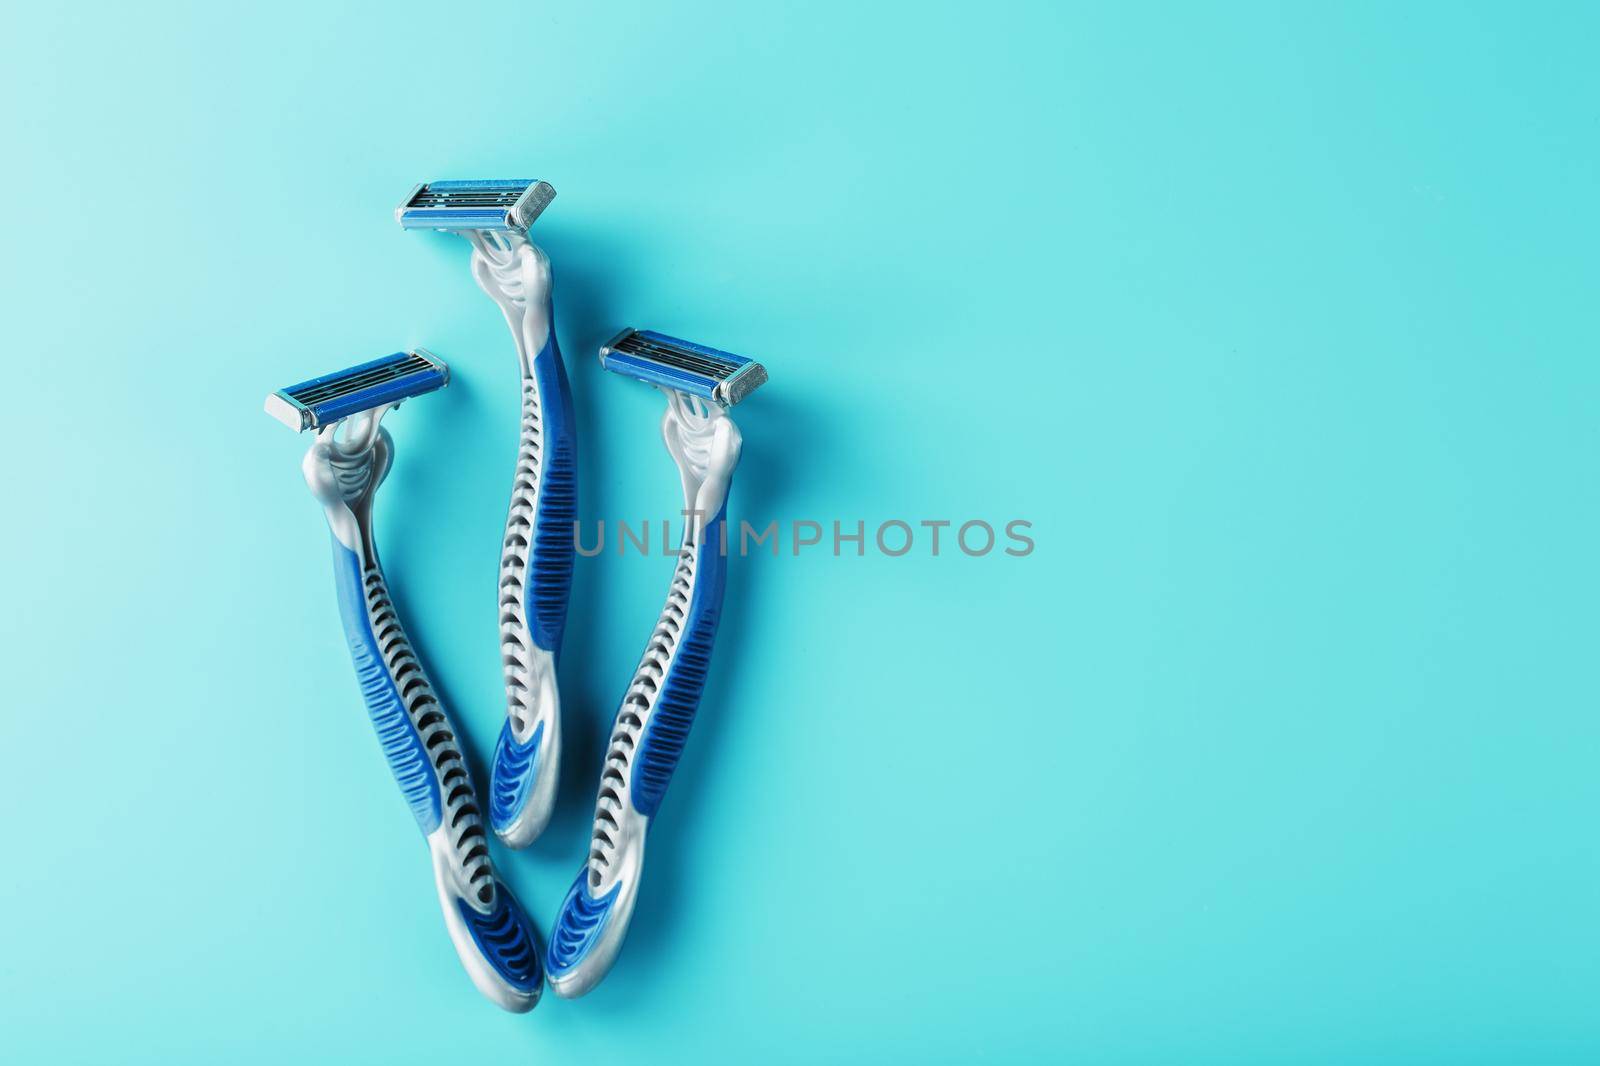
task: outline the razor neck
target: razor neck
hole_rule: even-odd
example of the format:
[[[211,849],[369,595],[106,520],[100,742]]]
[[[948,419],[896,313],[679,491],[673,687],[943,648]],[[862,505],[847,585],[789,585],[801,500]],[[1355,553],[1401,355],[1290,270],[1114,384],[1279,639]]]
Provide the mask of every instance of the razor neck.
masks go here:
[[[372,534],[372,503],[377,490],[392,466],[393,439],[378,423],[391,406],[387,405],[319,430],[301,465],[310,491],[322,505],[333,536],[367,565],[375,560],[375,544]]]
[[[686,532],[686,542],[697,542],[704,527],[722,508],[742,448],[742,437],[736,425],[723,408],[670,388],[662,388],[668,402],[662,425],[663,440],[679,468],[684,496],[684,510],[693,522]]]
[[[464,234],[473,246],[472,273],[478,284],[500,308],[514,337],[524,372],[530,374],[533,361],[546,345],[551,329],[551,272],[548,257],[520,231],[471,231]]]

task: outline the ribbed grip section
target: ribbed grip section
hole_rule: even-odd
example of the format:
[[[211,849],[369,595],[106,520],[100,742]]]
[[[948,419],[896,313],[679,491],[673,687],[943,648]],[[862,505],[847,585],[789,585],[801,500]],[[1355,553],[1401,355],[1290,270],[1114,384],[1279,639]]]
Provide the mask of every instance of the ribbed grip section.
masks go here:
[[[503,726],[497,744],[494,761],[490,797],[491,824],[497,832],[505,832],[521,812],[533,783],[532,766],[543,738],[544,722],[539,722],[527,744],[517,744],[509,719]]]
[[[686,624],[643,735],[631,785],[631,804],[642,814],[653,818],[680,758],[700,701],[710,663],[724,592],[727,562],[721,546],[726,505],[705,528],[697,553],[694,590]]]
[[[532,924],[505,886],[496,882],[495,902],[488,914],[482,914],[459,899],[457,905],[470,933],[484,958],[506,982],[521,991],[530,992],[540,987],[543,980],[541,953]]]
[[[558,657],[563,636],[574,561],[573,521],[576,514],[576,457],[571,398],[553,331],[523,382],[522,415],[518,459],[502,549],[499,600],[499,622],[508,715],[517,734],[526,736],[542,709],[535,705],[534,651],[528,642]]]
[[[564,900],[551,936],[548,952],[548,967],[552,973],[561,973],[580,963],[602,931],[621,886],[614,886],[606,895],[597,898],[589,895],[586,886],[586,877],[581,872]]]
[[[392,639],[399,631],[398,622],[387,602],[375,617],[369,615],[367,590],[361,562],[356,554],[335,539],[333,543],[335,577],[342,622],[361,692],[384,754],[401,791],[425,836],[439,826],[441,797],[437,780],[425,748],[383,655],[379,642]]]
[[[544,418],[544,468],[536,502],[531,565],[532,601],[527,620],[536,643],[559,656],[567,612],[575,555],[573,525],[577,509],[576,450],[572,401],[565,369],[557,346],[553,324],[545,348],[534,362],[534,376],[538,385]]]
[[[401,625],[380,568],[374,563],[364,566],[357,555],[334,538],[334,561],[341,615],[359,683],[381,745],[396,780],[425,837],[443,825],[459,880],[484,905],[491,903],[493,876],[480,810],[453,727],[433,691]]]
[[[519,451],[502,550],[499,601],[499,623],[509,719],[519,733],[526,730],[535,711],[527,673],[530,650],[525,643],[531,640],[525,607],[531,576],[529,569],[533,517],[536,510],[541,469],[541,406],[538,390],[532,379],[524,379]]]

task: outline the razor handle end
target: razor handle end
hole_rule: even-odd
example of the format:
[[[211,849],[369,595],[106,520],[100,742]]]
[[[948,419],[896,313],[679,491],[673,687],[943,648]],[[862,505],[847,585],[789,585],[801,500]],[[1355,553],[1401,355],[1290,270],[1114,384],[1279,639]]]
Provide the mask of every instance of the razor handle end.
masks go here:
[[[534,925],[509,889],[496,878],[487,886],[469,887],[465,895],[452,873],[437,866],[438,847],[430,840],[436,856],[436,879],[441,909],[456,952],[467,974],[482,995],[509,1013],[525,1013],[537,1006],[543,987],[542,948]]]
[[[551,989],[562,998],[574,1000],[592,990],[609,972],[623,944],[632,914],[642,862],[643,836],[639,840],[640,856],[629,874],[617,880],[603,892],[596,894],[588,866],[580,871],[563,901],[551,934],[547,950],[546,971]]]

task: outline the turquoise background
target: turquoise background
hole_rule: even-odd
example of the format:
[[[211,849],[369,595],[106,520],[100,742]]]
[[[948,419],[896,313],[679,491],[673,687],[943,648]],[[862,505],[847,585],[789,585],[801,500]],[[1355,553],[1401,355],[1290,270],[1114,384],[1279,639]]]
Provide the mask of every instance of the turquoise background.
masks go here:
[[[0,802],[13,842],[0,890],[0,1035],[8,1062],[1594,1062],[1600,1055],[1597,628],[1597,8],[1579,4],[894,5],[589,4],[282,4],[13,5],[0,38],[0,127],[11,183],[1,279],[8,387]],[[773,382],[737,413],[747,442],[732,509],[750,520],[1029,519],[1038,545],[1029,558],[804,554],[736,562],[707,704],[656,829],[635,930],[613,975],[590,997],[508,1017],[476,996],[439,925],[425,856],[370,732],[339,636],[323,522],[297,471],[304,444],[259,412],[268,389],[418,342],[452,363],[453,387],[392,417],[398,464],[380,502],[380,543],[405,616],[483,771],[502,712],[492,596],[516,430],[515,367],[502,320],[469,279],[463,241],[399,231],[390,211],[418,179],[545,176],[561,193],[537,232],[556,266],[558,322],[581,418],[582,512],[587,520],[673,515],[677,490],[650,390],[602,377],[592,353],[621,324],[647,325],[762,357]],[[531,851],[496,859],[544,924],[583,856],[601,742],[667,585],[664,559],[614,555],[580,562],[563,674],[568,755],[557,821]]]

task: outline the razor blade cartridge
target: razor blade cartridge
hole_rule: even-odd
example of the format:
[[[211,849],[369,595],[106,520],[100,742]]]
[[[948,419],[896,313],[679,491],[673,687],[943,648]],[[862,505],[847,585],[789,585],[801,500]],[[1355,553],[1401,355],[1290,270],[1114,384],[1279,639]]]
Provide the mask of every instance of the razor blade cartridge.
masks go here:
[[[417,186],[396,210],[396,219],[403,228],[452,231],[475,230],[493,231],[502,230],[525,231],[555,197],[555,190],[547,182],[528,179],[437,181]]]
[[[439,389],[449,383],[448,367],[425,349],[396,353],[334,373],[315,378],[270,394],[265,401],[265,412],[297,431],[326,427],[352,415]]]
[[[727,407],[738,403],[768,379],[761,363],[738,355],[653,332],[627,329],[600,349],[600,360],[604,369],[634,377],[649,383],[703,398]]]

